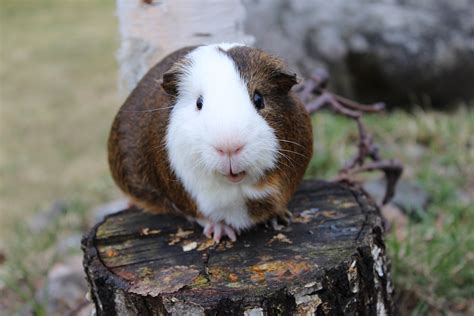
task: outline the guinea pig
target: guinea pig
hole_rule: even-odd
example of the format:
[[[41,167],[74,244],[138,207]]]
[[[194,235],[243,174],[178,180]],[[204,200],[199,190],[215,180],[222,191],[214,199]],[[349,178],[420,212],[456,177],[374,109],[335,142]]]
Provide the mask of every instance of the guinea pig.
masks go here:
[[[108,159],[114,180],[124,193],[130,197],[131,203],[146,210],[159,213],[169,211],[180,214],[196,221],[203,227],[205,236],[218,241],[225,235],[234,242],[239,233],[257,224],[275,219],[288,219],[287,205],[303,176],[312,155],[312,131],[310,118],[302,103],[290,89],[297,83],[296,75],[289,72],[281,60],[261,50],[238,44],[221,44],[183,48],[167,56],[146,74],[124,103],[114,120],[108,142]]]

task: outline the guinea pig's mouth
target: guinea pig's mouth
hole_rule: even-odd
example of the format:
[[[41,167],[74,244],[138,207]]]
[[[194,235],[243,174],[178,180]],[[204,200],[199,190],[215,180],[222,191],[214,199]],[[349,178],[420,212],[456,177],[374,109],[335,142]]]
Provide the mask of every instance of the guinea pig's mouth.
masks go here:
[[[230,169],[229,174],[226,175],[226,178],[230,181],[234,183],[238,183],[239,182],[245,177],[246,173],[245,171],[240,172],[235,174],[235,173],[231,172],[233,171],[231,170]]]

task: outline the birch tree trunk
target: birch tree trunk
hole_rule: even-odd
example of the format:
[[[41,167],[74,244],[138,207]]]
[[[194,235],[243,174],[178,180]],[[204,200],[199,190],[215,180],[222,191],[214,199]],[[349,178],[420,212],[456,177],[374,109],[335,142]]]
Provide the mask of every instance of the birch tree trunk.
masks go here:
[[[119,22],[120,40],[121,44],[117,55],[119,64],[119,90],[122,95],[128,95],[142,77],[154,64],[173,51],[185,46],[223,42],[241,42],[251,45],[255,38],[244,33],[245,8],[240,0],[201,0],[197,1],[181,0],[117,0],[117,13]]]

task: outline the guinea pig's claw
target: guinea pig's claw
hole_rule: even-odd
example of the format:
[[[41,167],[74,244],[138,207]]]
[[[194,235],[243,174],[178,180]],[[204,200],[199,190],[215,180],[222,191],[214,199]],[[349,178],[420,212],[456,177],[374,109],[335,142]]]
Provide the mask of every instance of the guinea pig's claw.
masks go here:
[[[283,229],[283,225],[280,225],[278,222],[277,218],[272,218],[269,222],[273,230],[277,231],[281,231]]]
[[[212,234],[214,230],[214,223],[207,222],[205,226],[203,232],[203,233],[206,237],[210,239],[212,238]]]
[[[224,231],[225,233],[231,241],[235,242],[237,239],[236,234],[232,227],[225,225],[224,226]]]
[[[220,241],[223,236],[227,236],[231,241],[236,241],[237,237],[236,238],[236,233],[233,229],[233,228],[225,224],[221,223],[214,223],[208,222],[205,226],[203,232],[203,233],[207,238],[211,238],[215,240],[216,242],[220,242]]]
[[[290,223],[291,225],[292,214],[287,208],[284,212],[284,214],[279,218],[283,225],[288,226]]]
[[[271,226],[272,229],[276,231],[281,231],[284,227],[285,226],[289,226],[291,222],[292,214],[289,210],[286,209],[283,214],[271,219],[267,222],[267,226]]]

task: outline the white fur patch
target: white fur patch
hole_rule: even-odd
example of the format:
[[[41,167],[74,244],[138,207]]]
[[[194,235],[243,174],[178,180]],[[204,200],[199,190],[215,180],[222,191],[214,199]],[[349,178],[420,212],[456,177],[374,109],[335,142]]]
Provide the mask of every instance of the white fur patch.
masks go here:
[[[274,192],[274,188],[257,189],[255,185],[266,170],[274,168],[276,163],[279,144],[274,131],[256,110],[251,100],[246,84],[240,75],[232,59],[217,48],[226,50],[239,44],[225,44],[198,47],[188,54],[189,64],[179,81],[177,101],[172,111],[166,141],[166,145],[172,169],[183,184],[188,193],[194,198],[201,213],[210,220],[217,222],[222,221],[238,230],[249,228],[254,224],[249,216],[246,204],[246,200],[262,198]],[[245,145],[239,154],[228,158],[218,154],[216,148],[220,146],[236,146]],[[229,181],[224,175],[231,168],[234,174],[245,170],[246,175],[242,182],[236,184]],[[196,101],[201,95],[203,100],[202,110],[196,108]]]

